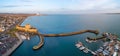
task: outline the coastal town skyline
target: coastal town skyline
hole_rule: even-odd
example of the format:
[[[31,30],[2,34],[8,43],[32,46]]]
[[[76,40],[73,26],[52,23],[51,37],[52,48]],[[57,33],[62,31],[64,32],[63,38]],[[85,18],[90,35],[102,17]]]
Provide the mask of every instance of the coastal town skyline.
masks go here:
[[[101,13],[106,12],[119,12],[120,6],[120,1],[116,0],[91,0],[93,1],[89,0],[1,0],[0,5],[0,9],[1,7],[0,13],[33,13],[40,12],[45,13],[49,12],[54,13],[62,13],[66,12],[69,13],[67,12],[72,13],[89,13],[94,12],[92,13],[99,12],[103,12]]]

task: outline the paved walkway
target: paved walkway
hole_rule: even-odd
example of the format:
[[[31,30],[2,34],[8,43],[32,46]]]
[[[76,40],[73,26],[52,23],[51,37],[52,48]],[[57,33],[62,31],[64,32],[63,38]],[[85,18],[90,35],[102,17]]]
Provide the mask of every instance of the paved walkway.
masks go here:
[[[15,33],[19,40],[17,43],[18,44],[16,44],[11,48],[4,54],[1,56],[9,56],[19,45],[23,42],[22,39],[18,33]]]

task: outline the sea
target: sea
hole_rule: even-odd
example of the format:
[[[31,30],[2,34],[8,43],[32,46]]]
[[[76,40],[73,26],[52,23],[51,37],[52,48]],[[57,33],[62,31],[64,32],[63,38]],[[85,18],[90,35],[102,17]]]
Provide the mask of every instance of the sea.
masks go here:
[[[90,30],[98,30],[100,33],[97,35],[96,35],[92,33],[87,33],[70,36],[58,37],[44,37],[44,44],[41,48],[37,50],[33,50],[33,46],[37,45],[40,41],[39,37],[37,36],[33,36],[29,39],[31,40],[24,40],[22,44],[10,55],[13,56],[94,56],[90,53],[85,53],[77,48],[76,48],[75,44],[79,41],[81,41],[84,45],[86,47],[92,50],[92,51],[96,51],[101,45],[102,47],[103,42],[102,41],[98,41],[94,43],[88,43],[85,41],[86,37],[97,37],[101,36],[102,33],[107,32],[115,34],[119,36],[120,36],[120,14],[47,14],[49,15],[39,16],[31,16],[26,19],[21,25],[23,26],[27,24],[29,24],[34,27],[38,29],[38,31],[42,34],[53,34],[66,33],[75,32],[77,31],[89,29]]]

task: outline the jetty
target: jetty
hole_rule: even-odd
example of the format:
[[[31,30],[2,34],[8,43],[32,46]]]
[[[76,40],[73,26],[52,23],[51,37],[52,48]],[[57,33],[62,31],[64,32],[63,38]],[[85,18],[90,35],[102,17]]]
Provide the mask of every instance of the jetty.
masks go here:
[[[86,42],[93,43],[91,42],[96,42],[96,41],[105,39],[105,37],[103,36],[99,37],[93,37],[95,38],[88,37],[86,38]]]
[[[86,40],[88,42],[101,40],[107,38],[111,38],[109,37],[113,36],[117,37],[113,34],[109,33],[103,33],[102,36],[96,37],[87,37]]]
[[[87,33],[87,32],[97,34],[95,35],[99,34],[99,31],[97,30],[80,30],[82,31],[68,33],[58,34],[42,34],[43,36],[48,37],[55,37],[64,36],[68,36],[80,34]]]
[[[43,46],[44,42],[44,36],[42,35],[38,32],[37,36],[38,35],[40,39],[40,40],[39,44],[34,46],[33,48],[34,50],[38,49]]]
[[[44,37],[56,37],[65,36],[69,36],[79,34],[88,33],[86,32],[97,34],[99,33],[98,30],[81,30],[81,31],[69,33],[61,34],[42,34],[38,32],[37,33],[38,37],[39,35],[40,41],[38,44],[38,45],[33,46],[33,49],[36,50],[40,48],[44,45]]]

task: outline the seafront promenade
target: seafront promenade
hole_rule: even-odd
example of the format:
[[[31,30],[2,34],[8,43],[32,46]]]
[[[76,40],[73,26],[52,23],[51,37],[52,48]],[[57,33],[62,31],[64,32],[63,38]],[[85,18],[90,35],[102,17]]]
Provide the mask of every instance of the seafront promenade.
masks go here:
[[[19,41],[16,43],[18,44],[16,44],[11,48],[4,54],[1,56],[8,56],[20,45],[23,41],[21,37],[18,33],[16,33],[14,34],[18,37]]]

